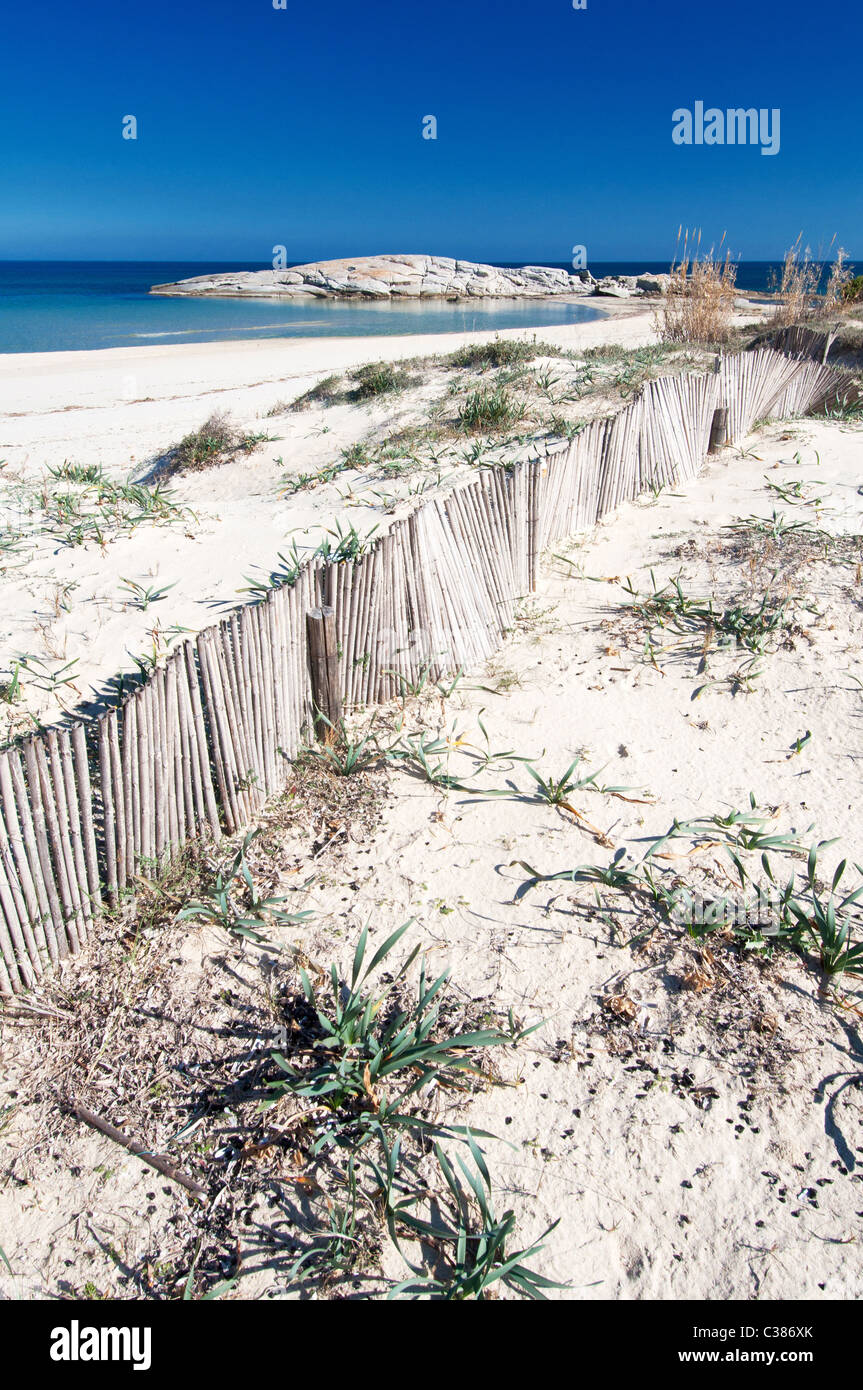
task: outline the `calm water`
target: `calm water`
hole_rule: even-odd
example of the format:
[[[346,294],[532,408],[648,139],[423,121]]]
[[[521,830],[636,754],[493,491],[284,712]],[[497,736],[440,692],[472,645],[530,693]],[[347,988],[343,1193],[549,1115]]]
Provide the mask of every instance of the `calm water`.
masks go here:
[[[0,262],[0,353],[11,353],[297,336],[362,336],[485,330],[566,324],[598,318],[595,307],[540,301],[490,301],[486,303],[380,303],[364,301],[316,301],[300,303],[222,299],[175,299],[149,296],[149,286],[207,273],[267,267],[241,263]]]
[[[0,262],[0,353],[233,340],[252,337],[355,336],[490,330],[528,326],[542,327],[596,319],[595,303],[563,304],[552,301],[491,301],[483,303],[320,301],[301,303],[223,299],[174,299],[149,296],[151,284],[172,282],[199,274],[259,268],[247,262],[18,262]],[[769,289],[772,272],[781,271],[780,265],[766,262],[740,262],[736,282],[743,292]],[[668,270],[667,262],[591,262],[590,271],[596,276]]]

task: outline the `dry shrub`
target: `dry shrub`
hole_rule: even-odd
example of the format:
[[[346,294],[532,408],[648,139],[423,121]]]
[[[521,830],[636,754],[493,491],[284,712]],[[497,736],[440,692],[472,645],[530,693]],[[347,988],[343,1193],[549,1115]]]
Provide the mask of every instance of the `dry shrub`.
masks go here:
[[[683,238],[682,253],[671,265],[671,281],[656,321],[657,329],[663,342],[695,344],[715,344],[727,341],[731,331],[737,269],[727,251],[723,260],[713,249],[700,256],[701,233],[687,231]]]
[[[824,294],[818,294],[823,273],[821,261],[815,260],[809,247],[802,248],[802,233],[784,257],[781,281],[777,285],[774,277],[773,288],[778,297],[775,322],[782,327],[808,322],[817,322],[838,318],[849,308],[845,289],[851,279],[851,273],[846,267],[846,254],[841,247],[836,252]]]

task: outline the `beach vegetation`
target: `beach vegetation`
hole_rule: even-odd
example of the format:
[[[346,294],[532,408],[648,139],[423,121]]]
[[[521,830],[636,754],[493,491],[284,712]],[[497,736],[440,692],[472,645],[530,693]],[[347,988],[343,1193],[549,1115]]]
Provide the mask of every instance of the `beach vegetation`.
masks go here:
[[[64,460],[62,464],[55,467],[48,465],[48,471],[51,476],[59,480],[88,485],[99,485],[106,481],[103,469],[100,464],[83,465]]]
[[[370,770],[388,758],[389,750],[381,745],[373,725],[363,734],[353,735],[342,718],[336,725],[319,711],[318,719],[327,729],[325,740],[307,745],[301,752],[301,758],[318,763],[335,776],[343,778]]]
[[[244,432],[235,426],[227,412],[215,412],[197,429],[190,432],[170,451],[157,469],[162,475],[199,470],[227,462],[241,452],[249,454],[261,443],[273,440],[274,436],[259,432]]]
[[[682,925],[696,940],[716,931],[738,942],[742,950],[768,956],[781,948],[793,951],[821,971],[828,981],[837,981],[844,973],[859,975],[863,969],[863,866],[854,864],[860,880],[850,887],[843,887],[849,860],[844,856],[831,873],[820,868],[826,852],[837,840],[819,840],[807,845],[804,834],[778,833],[774,827],[776,810],[765,812],[751,792],[748,806],[688,820],[675,819],[666,834],[651,838],[640,861],[631,860],[624,849],[617,850],[609,866],[582,865],[547,875],[520,860],[516,863],[530,874],[519,895],[546,881],[594,882],[650,902],[659,909],[666,923]],[[713,893],[696,856],[703,852],[712,858],[718,849],[728,859],[733,882],[740,885],[740,893]],[[678,869],[659,864],[670,857],[689,866],[690,880],[684,882]],[[668,854],[669,846],[683,838],[690,843],[686,854]],[[780,869],[781,859],[801,860],[806,868]]]
[[[396,1285],[389,1293],[390,1298],[409,1296],[441,1301],[486,1300],[498,1281],[520,1297],[533,1301],[546,1299],[544,1290],[570,1287],[547,1278],[530,1269],[527,1262],[545,1249],[544,1241],[558,1227],[559,1217],[527,1248],[513,1251],[510,1244],[515,1228],[515,1213],[509,1209],[498,1219],[492,1204],[492,1180],[484,1156],[468,1131],[468,1142],[473,1162],[472,1168],[458,1152],[454,1164],[437,1142],[434,1147],[438,1167],[445,1181],[446,1191],[434,1193],[434,1213],[432,1219],[418,1218],[412,1210],[425,1194],[411,1193],[393,1208],[400,1224],[413,1236],[434,1244],[443,1254],[442,1266],[431,1273],[411,1264],[412,1276]]]
[[[358,441],[342,451],[343,467],[348,468],[363,468],[374,464],[375,460],[367,442]]]
[[[271,590],[283,587],[285,585],[292,586],[299,576],[303,562],[294,540],[287,557],[280,551],[277,556],[278,562],[263,581],[246,575],[247,585],[237,592],[250,594],[256,598],[266,598]]]
[[[531,362],[539,357],[568,357],[573,355],[558,345],[546,342],[503,339],[495,339],[485,344],[469,344],[457,349],[443,359],[445,366],[462,369],[483,369],[507,367]]]
[[[354,562],[358,561],[372,548],[373,538],[379,529],[377,524],[362,535],[353,524],[344,527],[337,521],[335,528],[328,528],[326,535],[313,554],[331,564]]]
[[[678,240],[679,252],[670,269],[671,281],[656,318],[656,326],[663,343],[704,344],[724,344],[731,336],[737,268],[728,251],[722,257],[721,248],[701,253],[701,233],[681,229]]]
[[[852,275],[843,287],[842,293],[844,301],[848,304],[855,304],[863,301],[863,275]]]
[[[351,466],[347,462],[343,461],[325,466],[313,473],[302,473],[286,477],[281,484],[279,491],[281,496],[288,496],[320,486],[325,485],[333,481]]]
[[[343,395],[341,374],[331,374],[325,377],[314,386],[296,398],[288,408],[292,411],[302,411],[316,405],[329,406],[335,404]],[[268,414],[282,413],[278,404]]]
[[[126,602],[140,611],[146,611],[152,604],[164,600],[169,592],[176,586],[176,582],[159,588],[155,585],[145,586],[135,580],[122,579],[121,589],[125,590],[128,596]]]
[[[777,302],[772,324],[783,328],[799,324],[839,319],[855,300],[847,292],[852,280],[845,252],[840,248],[836,251],[823,293],[820,292],[824,274],[823,261],[814,259],[810,247],[802,245],[802,233],[785,255],[781,275],[778,280],[774,273],[772,280],[772,289]]]
[[[451,1090],[465,1090],[472,1077],[484,1075],[479,1054],[485,1049],[514,1044],[527,1034],[520,1030],[485,1029],[449,1035],[441,1031],[440,995],[450,979],[447,971],[430,981],[422,964],[415,1001],[406,1008],[393,999],[421,948],[416,944],[398,968],[388,972],[379,984],[370,988],[369,979],[413,924],[411,919],[389,935],[367,964],[368,928],[362,930],[354,952],[349,984],[344,984],[334,963],[322,977],[327,987],[315,987],[304,968],[299,968],[302,996],[290,1004],[301,1042],[290,1055],[272,1054],[283,1075],[269,1084],[271,1105],[286,1094],[312,1102],[325,1118],[309,1117],[315,1132],[313,1152],[318,1153],[335,1145],[356,1149],[385,1130],[427,1126],[411,1111],[416,1095],[436,1084]]]
[[[499,386],[492,388],[481,388],[469,393],[458,412],[458,423],[461,430],[470,433],[497,431],[508,428],[526,416],[526,404],[516,399],[505,387]]]
[[[349,373],[350,380],[356,384],[348,393],[348,399],[356,403],[405,389],[412,384],[412,380],[404,368],[395,363],[381,361],[356,368]]]
[[[307,921],[313,914],[309,911],[288,914],[281,905],[287,900],[284,896],[264,895],[257,886],[248,862],[248,850],[261,831],[256,830],[247,834],[231,860],[215,867],[212,880],[203,887],[200,899],[187,903],[177,915],[177,921],[199,921],[218,927],[230,936],[269,950],[275,949],[268,933],[271,928],[293,926]]]

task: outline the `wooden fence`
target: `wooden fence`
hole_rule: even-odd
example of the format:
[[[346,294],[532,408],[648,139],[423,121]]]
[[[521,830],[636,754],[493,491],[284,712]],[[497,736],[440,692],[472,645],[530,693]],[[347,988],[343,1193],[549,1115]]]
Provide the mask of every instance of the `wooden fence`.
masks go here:
[[[758,418],[801,415],[856,396],[852,378],[816,362],[763,349],[726,358],[712,375],[665,378],[652,382],[618,415],[591,423],[569,443],[531,461],[488,470],[398,520],[359,561],[334,563],[312,558],[293,582],[240,609],[176,649],[146,682],[98,719],[42,732],[0,753],[0,995],[30,989],[49,970],[84,946],[105,903],[115,907],[139,874],[157,875],[190,839],[231,834],[249,824],[268,796],[284,788],[312,712],[305,614],[322,603],[334,608],[343,701],[349,708],[383,703],[427,671],[434,679],[483,662],[512,628],[518,601],[535,588],[540,555],[552,544],[587,527],[647,489],[693,479],[707,454],[714,410],[726,408],[728,440],[740,439]]]

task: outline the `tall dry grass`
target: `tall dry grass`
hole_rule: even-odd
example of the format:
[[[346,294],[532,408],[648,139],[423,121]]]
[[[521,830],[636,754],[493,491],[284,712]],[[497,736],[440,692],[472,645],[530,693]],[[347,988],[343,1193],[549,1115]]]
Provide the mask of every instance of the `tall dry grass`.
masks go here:
[[[802,247],[802,232],[784,257],[781,280],[777,283],[775,277],[772,286],[778,299],[774,322],[781,327],[839,319],[846,311],[849,303],[844,290],[851,279],[851,273],[846,267],[847,255],[841,247],[837,248],[824,293],[819,293],[823,273],[821,260],[815,260],[809,247]]]
[[[663,342],[697,344],[719,344],[727,341],[731,333],[737,269],[728,251],[722,258],[722,240],[718,249],[701,254],[701,232],[684,232],[681,227],[678,237],[679,254],[670,267],[671,281],[656,319],[656,327]]]

